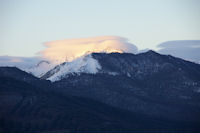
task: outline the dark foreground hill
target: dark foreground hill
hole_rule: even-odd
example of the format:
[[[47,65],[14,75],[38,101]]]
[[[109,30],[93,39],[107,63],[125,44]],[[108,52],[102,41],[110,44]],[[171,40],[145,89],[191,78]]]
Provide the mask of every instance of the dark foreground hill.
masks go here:
[[[37,87],[19,79],[4,76],[0,78],[0,132],[3,133],[78,133],[103,133],[101,132],[108,133],[130,133],[134,132],[143,133],[149,133],[162,132],[166,133],[171,132],[199,132],[198,123],[194,122],[184,122],[170,121],[165,119],[161,119],[148,116],[138,113],[134,113],[127,111],[115,108],[99,102],[89,99],[78,97],[70,96],[66,94],[62,94],[50,89],[49,91]],[[1,70],[9,70],[13,68],[1,68]],[[13,67],[14,71],[20,71]],[[40,82],[39,78],[37,82]]]
[[[114,53],[110,54],[103,54],[93,53],[92,55],[100,64],[102,68],[98,74],[89,74],[85,73],[68,75],[59,81],[52,83],[50,81],[39,79],[31,75],[16,68],[8,67],[0,67],[0,132],[5,133],[134,133],[191,133],[200,132],[200,92],[200,65],[189,62],[170,56],[166,56],[158,54],[152,51],[140,55]]]

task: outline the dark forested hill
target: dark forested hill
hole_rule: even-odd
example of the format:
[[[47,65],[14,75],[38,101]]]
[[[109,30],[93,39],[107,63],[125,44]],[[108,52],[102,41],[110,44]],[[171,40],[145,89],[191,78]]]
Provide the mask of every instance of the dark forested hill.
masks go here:
[[[97,74],[90,74],[84,73],[67,75],[60,80],[61,81],[54,82],[53,86],[59,91],[77,96],[88,97],[105,103],[113,106],[135,112],[143,113],[147,115],[175,120],[186,121],[199,121],[200,107],[200,65],[167,55],[161,55],[152,51],[148,51],[148,52],[136,55],[123,53],[124,54],[116,53],[107,54],[99,53],[93,53],[92,55],[94,59],[98,60],[102,68]]]

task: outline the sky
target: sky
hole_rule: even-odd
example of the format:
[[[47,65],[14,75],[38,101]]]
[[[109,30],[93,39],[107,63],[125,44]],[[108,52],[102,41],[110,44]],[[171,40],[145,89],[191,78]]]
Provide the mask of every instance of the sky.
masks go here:
[[[147,48],[156,49],[156,46],[164,42],[174,40],[200,40],[200,0],[97,0],[21,0],[0,0],[0,56],[4,55],[29,57],[37,55],[39,51],[45,49],[45,42],[68,39],[79,38],[84,38],[100,36],[118,36],[127,38],[129,42],[137,46],[139,50]]]

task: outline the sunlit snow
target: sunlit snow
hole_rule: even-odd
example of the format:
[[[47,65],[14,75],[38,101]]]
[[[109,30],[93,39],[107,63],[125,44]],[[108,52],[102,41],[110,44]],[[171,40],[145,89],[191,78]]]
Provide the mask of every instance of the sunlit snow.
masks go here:
[[[68,74],[74,74],[74,73],[78,74],[82,72],[87,73],[93,74],[97,73],[100,68],[101,70],[101,67],[98,62],[98,61],[91,57],[93,56],[90,55],[86,55],[88,56],[83,56],[76,59],[71,62],[68,62],[63,66],[59,68],[61,69],[49,78],[48,79],[48,80],[55,81],[60,80],[62,77],[67,75]]]

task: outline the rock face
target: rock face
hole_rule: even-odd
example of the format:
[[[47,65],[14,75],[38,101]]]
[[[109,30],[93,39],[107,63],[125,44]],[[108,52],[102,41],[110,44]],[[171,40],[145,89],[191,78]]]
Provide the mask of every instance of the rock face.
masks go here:
[[[37,78],[25,72],[13,67],[0,67],[0,132],[33,133],[70,132],[68,133],[79,132],[96,133],[100,132],[119,133],[130,133],[134,132],[139,133],[153,133],[157,132],[172,133],[180,132],[184,133],[193,132],[200,132],[199,126],[200,122],[200,65],[177,58],[171,56],[161,55],[152,51],[135,55],[124,53],[112,53],[108,54],[104,53],[95,53],[91,54],[92,58],[97,61],[100,67],[96,73],[90,73],[83,71],[68,73],[64,75],[57,82],[51,82],[47,80]],[[47,79],[60,70],[66,63],[58,66],[46,73]]]

